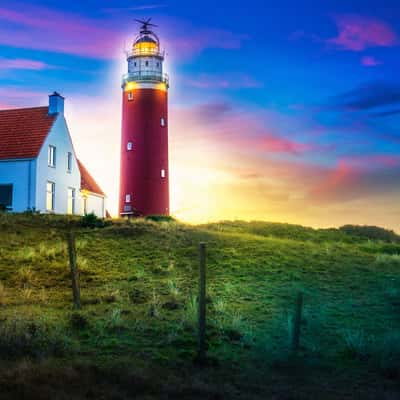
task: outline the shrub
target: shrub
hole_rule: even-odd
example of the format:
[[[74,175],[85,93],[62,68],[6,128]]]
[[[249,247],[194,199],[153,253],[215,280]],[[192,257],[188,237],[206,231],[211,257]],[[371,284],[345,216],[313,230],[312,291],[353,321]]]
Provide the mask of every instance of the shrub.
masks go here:
[[[156,222],[174,222],[175,220],[172,216],[166,215],[148,215],[150,216],[146,216],[145,219],[148,220]]]
[[[372,240],[381,240],[387,242],[400,242],[400,236],[393,231],[385,229],[380,227],[374,226],[369,226],[347,225],[342,226],[338,229],[350,235]]]
[[[99,218],[92,212],[81,217],[80,221],[80,225],[83,227],[92,228],[100,228],[104,227],[109,224],[103,219]]]
[[[18,317],[6,320],[6,321],[0,325],[0,356],[4,358],[15,359],[23,357],[42,358],[52,356],[61,357],[70,354],[76,350],[75,345],[65,333],[62,327],[56,324],[51,324],[42,319],[34,320],[25,320]]]

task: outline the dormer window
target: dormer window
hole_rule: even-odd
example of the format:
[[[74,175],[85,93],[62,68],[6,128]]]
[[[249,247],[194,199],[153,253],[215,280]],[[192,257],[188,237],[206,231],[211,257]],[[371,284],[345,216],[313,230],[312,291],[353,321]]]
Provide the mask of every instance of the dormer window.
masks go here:
[[[48,150],[48,166],[51,167],[55,167],[56,165],[56,147],[51,145],[49,145]]]

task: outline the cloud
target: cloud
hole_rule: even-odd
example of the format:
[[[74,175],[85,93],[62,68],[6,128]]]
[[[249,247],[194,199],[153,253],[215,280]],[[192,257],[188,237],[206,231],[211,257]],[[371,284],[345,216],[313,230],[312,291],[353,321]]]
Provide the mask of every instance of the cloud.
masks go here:
[[[239,89],[262,88],[263,84],[250,76],[243,74],[226,74],[222,76],[213,75],[207,74],[202,74],[196,77],[184,77],[180,80],[185,84],[192,87],[202,89]]]
[[[25,59],[12,59],[0,58],[0,70],[10,70],[14,69],[27,70],[38,70],[36,71],[52,68],[51,66],[41,61]]]
[[[85,18],[78,15],[55,11],[44,7],[24,5],[22,9],[0,8],[0,21],[4,21],[0,24],[0,44],[16,47],[44,50],[71,54],[80,56],[100,58],[109,58],[115,56],[122,34],[114,29],[106,28],[104,21]]]
[[[117,7],[103,8],[102,11],[109,13],[121,12],[134,11],[141,11],[158,9],[167,7],[167,5],[165,4],[149,4],[145,5],[141,5],[129,7]]]
[[[361,58],[361,63],[363,66],[370,67],[374,67],[382,64],[383,63],[375,58],[376,57],[370,56],[365,56]]]
[[[337,15],[334,17],[338,31],[338,35],[335,37],[327,40],[327,43],[343,50],[359,52],[372,47],[391,47],[398,44],[398,38],[396,32],[392,29],[390,25],[376,18],[352,14],[346,14],[344,15]]]
[[[0,8],[0,44],[15,47],[50,51],[97,59],[113,59],[121,56],[124,39],[132,40],[132,30],[125,27],[133,27],[130,17],[124,15],[117,20],[107,17],[99,19],[89,18],[76,14],[57,11],[46,7],[15,3],[11,6]],[[192,25],[177,18],[160,18],[163,30],[160,28],[165,46],[169,52],[177,55],[181,59],[192,57],[208,48],[219,49],[237,49],[241,48],[243,41],[248,39],[248,35],[243,35],[224,30]],[[137,6],[143,9],[162,5]]]
[[[194,25],[175,18],[165,18],[161,25],[166,27],[162,35],[165,46],[168,50],[181,60],[192,57],[207,49],[215,49],[236,50],[240,49],[245,41],[249,39],[248,35],[233,32],[226,30],[209,27],[203,27],[198,25]]]
[[[350,158],[340,158],[334,168],[328,170],[321,181],[311,189],[309,194],[310,198],[321,201],[346,201],[363,198],[370,196],[379,195],[383,193],[398,192],[398,181],[400,174],[400,156],[388,154],[369,154],[371,155],[354,156]]]
[[[2,86],[0,89],[0,96],[1,102],[5,108],[13,108],[29,106],[48,105],[48,93],[28,89],[15,86]]]
[[[332,100],[332,104],[335,108],[347,111],[352,111],[369,110],[385,106],[391,106],[400,103],[400,84],[387,82],[373,82],[364,85],[335,97]]]

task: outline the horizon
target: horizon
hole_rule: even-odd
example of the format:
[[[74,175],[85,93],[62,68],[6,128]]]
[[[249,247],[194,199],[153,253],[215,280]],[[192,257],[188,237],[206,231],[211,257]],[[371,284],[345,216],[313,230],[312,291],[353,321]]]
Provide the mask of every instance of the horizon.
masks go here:
[[[133,40],[139,29],[133,18],[151,17],[162,46],[167,53],[165,70],[171,78],[169,127],[171,212],[182,222],[199,223],[226,220],[275,221],[319,228],[337,227],[347,224],[382,226],[400,233],[400,134],[397,128],[400,122],[400,82],[398,78],[400,31],[397,21],[400,15],[395,1],[387,1],[384,7],[376,1],[357,1],[339,6],[331,1],[316,5],[309,1],[282,0],[279,7],[271,8],[256,0],[250,16],[245,5],[225,2],[210,16],[205,13],[214,4],[206,1],[194,8],[180,1],[166,1],[161,4],[121,1],[113,2],[111,7],[104,1],[70,5],[68,9],[54,6],[48,1],[26,1],[0,5],[0,83],[0,109],[47,105],[47,96],[55,90],[66,97],[66,117],[77,154],[106,193],[111,214],[115,215],[117,210],[121,121],[121,76],[126,70],[126,61],[123,51]],[[197,22],[198,12],[205,15]]]

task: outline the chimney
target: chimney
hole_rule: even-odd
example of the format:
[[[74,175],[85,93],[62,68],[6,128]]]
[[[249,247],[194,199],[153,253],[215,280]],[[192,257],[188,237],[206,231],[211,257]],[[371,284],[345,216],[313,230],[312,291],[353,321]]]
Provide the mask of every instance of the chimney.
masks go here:
[[[57,92],[52,93],[54,94],[49,95],[49,104],[48,113],[49,115],[60,114],[64,115],[64,97],[63,97]]]

